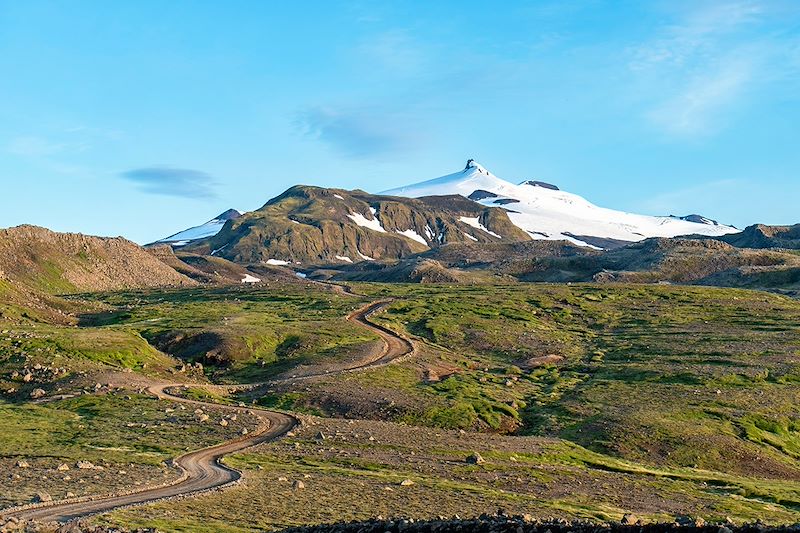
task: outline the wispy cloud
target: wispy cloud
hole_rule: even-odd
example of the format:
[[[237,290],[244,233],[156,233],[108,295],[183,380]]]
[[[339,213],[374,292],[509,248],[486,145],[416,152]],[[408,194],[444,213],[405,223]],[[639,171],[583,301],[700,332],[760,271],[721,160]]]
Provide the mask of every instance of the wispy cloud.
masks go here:
[[[357,158],[377,157],[410,150],[419,143],[419,133],[409,126],[400,118],[384,110],[359,108],[353,109],[336,109],[329,107],[310,107],[298,113],[296,123],[302,133],[308,137],[326,143],[347,156]]]
[[[746,106],[749,89],[772,78],[770,71],[787,62],[776,60],[779,54],[785,55],[785,43],[781,38],[759,30],[768,18],[777,16],[765,3],[754,0],[728,2],[717,1],[690,3],[688,9],[678,13],[670,23],[664,24],[652,39],[638,44],[629,50],[629,69],[640,85],[643,97],[647,102],[643,116],[666,135],[689,138],[712,134],[725,124],[727,118],[741,106]]]
[[[635,71],[662,65],[684,66],[704,58],[713,58],[719,41],[746,26],[757,23],[765,12],[760,2],[752,1],[738,2],[700,2],[694,5],[686,12],[679,14],[677,21],[664,25],[660,33],[650,40],[632,48],[632,58],[630,65]]]
[[[50,156],[62,153],[69,152],[73,153],[86,151],[90,148],[90,144],[85,141],[55,141],[44,137],[31,135],[29,136],[21,136],[13,138],[6,146],[7,151],[12,154],[23,157],[39,157]]]
[[[142,191],[147,193],[196,199],[215,198],[217,195],[214,189],[215,181],[211,175],[197,170],[160,166],[134,169],[121,173],[120,177],[136,184]]]

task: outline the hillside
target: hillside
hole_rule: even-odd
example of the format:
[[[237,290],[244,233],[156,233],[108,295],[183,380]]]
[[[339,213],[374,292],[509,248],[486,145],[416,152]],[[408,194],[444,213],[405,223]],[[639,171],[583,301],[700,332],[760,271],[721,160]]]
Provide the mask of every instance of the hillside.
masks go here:
[[[494,207],[487,207],[458,196],[414,199],[377,196],[363,192],[305,186],[295,186],[268,202],[261,208],[228,222],[217,235],[199,243],[186,246],[186,251],[217,256],[239,263],[281,265],[346,264],[361,261],[393,260],[453,242],[490,242],[528,240],[529,236],[511,223],[505,210]]]
[[[41,227],[25,225],[0,231],[0,278],[39,291],[52,294],[169,286],[190,286],[196,284],[191,279],[177,272],[136,244],[123,238],[103,238],[70,233],[57,233]]]
[[[564,241],[552,241],[536,240],[532,241],[501,243],[455,243],[433,249],[389,264],[363,263],[339,266],[338,270],[313,272],[312,277],[324,276],[341,281],[424,282],[471,283],[482,281],[513,280],[515,276],[522,276],[539,269],[546,258],[584,256],[597,257],[601,252]]]

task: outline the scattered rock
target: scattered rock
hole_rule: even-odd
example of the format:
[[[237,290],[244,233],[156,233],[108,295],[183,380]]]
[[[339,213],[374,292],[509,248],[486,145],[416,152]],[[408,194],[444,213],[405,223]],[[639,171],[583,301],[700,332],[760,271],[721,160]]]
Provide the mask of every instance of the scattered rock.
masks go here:
[[[210,417],[207,414],[203,413],[198,416],[198,420],[199,422],[203,422],[208,421]]]
[[[704,527],[706,523],[705,520],[699,517],[695,518],[687,515],[680,515],[675,518],[675,522],[678,526],[683,527],[695,527],[699,528]]]
[[[249,432],[247,428],[242,428],[241,432],[241,435],[247,435]]]
[[[70,469],[68,465],[65,462],[64,464],[60,464],[57,468],[58,471],[67,471]]]
[[[401,482],[400,481],[400,486],[411,486],[415,484],[412,480],[408,479],[406,479]]]
[[[29,468],[29,466],[30,466],[28,462],[24,460],[19,460],[18,462],[17,460],[16,466],[19,468]]]
[[[225,419],[221,419],[219,423],[221,427],[227,427],[228,425],[228,421]]]
[[[293,490],[300,490],[305,489],[305,483],[299,480],[296,480],[293,484]]]
[[[96,467],[94,464],[88,461],[77,461],[75,466],[79,469],[95,469]]]

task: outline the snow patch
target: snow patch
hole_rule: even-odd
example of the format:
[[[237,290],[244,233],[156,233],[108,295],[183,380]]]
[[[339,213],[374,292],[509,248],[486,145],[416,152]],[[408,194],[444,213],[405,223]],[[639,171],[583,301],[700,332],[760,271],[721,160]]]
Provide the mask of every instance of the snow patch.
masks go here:
[[[266,264],[276,266],[282,266],[290,264],[288,261],[285,261],[271,258],[266,261]]]
[[[223,227],[226,221],[217,219],[212,219],[204,224],[185,230],[158,241],[160,243],[170,243],[176,246],[182,246],[186,244],[190,241],[210,237],[216,235]]]
[[[249,274],[246,274],[244,278],[241,281],[241,283],[257,283],[261,281],[262,280]]]
[[[365,255],[358,251],[358,255],[363,259],[367,261],[375,261],[375,259],[371,257]]]
[[[230,244],[226,244],[220,248],[213,250],[210,255],[213,256],[214,256],[228,246]]]
[[[344,200],[344,196],[343,198],[342,196],[338,194],[336,194],[332,195],[336,198],[343,200]]]
[[[412,229],[401,231],[396,229],[395,232],[416,241],[427,246],[428,244],[426,240]]]
[[[462,232],[466,237],[473,241],[477,242],[478,240],[478,239],[471,235],[465,232]]]
[[[352,263],[353,262],[351,258],[347,256],[343,256],[335,255],[336,259],[350,263]]]
[[[308,276],[304,273],[300,272],[296,272],[296,276],[297,276],[302,279],[306,279],[307,277]]]
[[[480,222],[478,217],[471,218],[462,216],[459,220],[477,229],[479,229],[491,235],[502,239],[502,236],[496,233],[489,230],[484,226]]]
[[[368,219],[360,213],[352,213],[347,215],[350,219],[354,221],[358,226],[363,227],[382,233],[386,233],[386,231],[381,224],[377,217],[375,217],[375,211],[373,208],[369,208],[373,216],[372,220]]]

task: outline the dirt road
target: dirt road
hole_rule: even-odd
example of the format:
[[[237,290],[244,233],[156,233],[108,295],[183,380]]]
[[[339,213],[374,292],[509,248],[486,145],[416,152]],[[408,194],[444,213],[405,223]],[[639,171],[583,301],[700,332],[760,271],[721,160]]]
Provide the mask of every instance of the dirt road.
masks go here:
[[[182,387],[184,383],[160,383],[149,386],[149,392],[162,399],[201,406],[210,406],[236,411],[251,410],[262,417],[265,423],[248,435],[211,447],[190,452],[173,460],[183,473],[182,479],[173,484],[126,494],[50,503],[27,508],[10,509],[0,514],[5,518],[15,517],[21,520],[35,520],[41,522],[64,522],[116,509],[174,497],[196,494],[212,489],[223,487],[241,478],[242,473],[221,463],[221,459],[225,456],[283,436],[299,422],[293,415],[273,411],[221,405],[186,399],[172,395],[167,391],[172,387]],[[370,316],[387,305],[388,301],[378,301],[368,305],[348,315],[347,320],[362,325],[379,335],[384,342],[384,348],[378,356],[340,371],[344,372],[384,365],[414,352],[413,344],[388,329],[368,321]],[[308,374],[302,378],[314,377]]]

